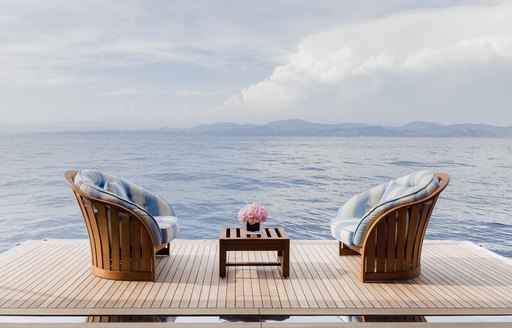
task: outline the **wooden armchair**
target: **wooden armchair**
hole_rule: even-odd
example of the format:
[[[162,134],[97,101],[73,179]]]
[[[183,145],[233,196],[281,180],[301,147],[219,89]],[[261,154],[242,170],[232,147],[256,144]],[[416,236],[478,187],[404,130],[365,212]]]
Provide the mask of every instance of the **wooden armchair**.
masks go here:
[[[155,281],[156,255],[169,255],[169,243],[177,234],[177,221],[171,208],[166,212],[167,216],[152,216],[145,208],[134,203],[129,199],[125,199],[112,192],[104,191],[98,188],[87,187],[95,192],[93,196],[82,189],[74,182],[78,171],[70,170],[65,173],[65,180],[73,191],[82,213],[88,232],[91,250],[92,264],[92,273],[103,278],[117,280],[136,280]],[[126,185],[130,183],[122,182]]]
[[[352,231],[353,236],[357,236],[357,228],[361,228],[359,242],[354,242],[355,238],[351,240],[346,238],[347,233],[335,233],[332,225],[336,219],[332,221],[331,227],[334,235],[339,238],[339,255],[361,255],[361,264],[360,279],[364,282],[384,281],[408,279],[418,276],[421,271],[421,255],[424,237],[430,217],[440,194],[449,183],[449,176],[444,173],[435,173],[438,182],[431,192],[411,200],[410,196],[406,202],[395,201],[396,206],[389,206],[380,212],[376,211],[374,218],[364,228],[357,222],[348,220],[343,232]],[[389,184],[379,186],[373,191],[378,199],[380,191],[384,194]]]

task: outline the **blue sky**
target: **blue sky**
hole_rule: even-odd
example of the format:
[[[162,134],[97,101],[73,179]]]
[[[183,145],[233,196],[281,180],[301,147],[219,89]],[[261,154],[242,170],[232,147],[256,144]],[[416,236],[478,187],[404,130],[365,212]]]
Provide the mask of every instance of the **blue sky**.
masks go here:
[[[356,122],[376,124],[399,125],[415,120],[435,121],[443,124],[460,123],[484,123],[505,126],[512,126],[512,1],[364,1],[110,1],[72,1],[0,0],[0,124],[87,124],[105,127],[184,127],[221,121],[245,123],[265,123],[275,120],[297,118],[326,123]]]

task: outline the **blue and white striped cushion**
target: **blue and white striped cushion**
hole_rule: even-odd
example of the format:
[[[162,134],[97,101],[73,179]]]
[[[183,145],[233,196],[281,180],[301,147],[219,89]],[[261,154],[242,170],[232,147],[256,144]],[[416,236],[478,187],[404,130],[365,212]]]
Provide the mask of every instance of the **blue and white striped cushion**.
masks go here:
[[[341,207],[336,218],[331,221],[331,230],[333,237],[350,244],[357,245],[361,245],[366,231],[376,218],[386,211],[395,206],[423,198],[431,193],[439,186],[439,182],[433,171],[420,171],[375,187],[352,198]],[[343,229],[354,228],[352,244],[347,240],[344,241],[338,238],[339,233],[333,233],[340,224],[337,220],[351,220],[355,219],[359,220],[359,224],[355,227],[351,224]]]
[[[351,219],[336,218],[331,221],[331,232],[332,236],[338,240],[343,242],[344,244],[353,245],[353,240],[354,234],[356,229],[359,224],[360,220],[359,218]]]
[[[165,200],[158,196],[143,188],[142,188],[135,184],[126,181],[122,181],[127,195],[129,200],[134,203],[143,208],[153,216],[175,216],[175,213],[171,205],[166,202]]]
[[[361,218],[369,211],[376,206],[377,206],[386,188],[389,183],[385,183],[372,188],[353,197],[349,200],[342,206],[340,208],[337,214],[337,218]]]
[[[179,232],[179,227],[177,218],[174,216],[155,216],[154,218],[157,222],[161,231],[162,237],[162,243],[167,243],[176,238]]]
[[[109,192],[121,198],[128,199],[127,193],[125,188],[120,180],[116,178],[115,180],[106,182],[103,189],[107,192]]]
[[[96,198],[114,202],[131,210],[147,223],[156,245],[160,245],[163,241],[162,232],[157,222],[154,218],[156,216],[175,216],[175,212],[172,208],[165,200],[134,184],[103,173],[97,170],[86,169],[78,171],[75,177],[74,182],[83,192]],[[177,231],[172,234],[173,238],[177,236]]]
[[[366,229],[370,227],[374,220],[383,213],[388,210],[399,205],[414,201],[425,197],[437,189],[439,182],[434,172],[425,170],[410,174],[390,182],[387,186],[377,206],[365,214],[355,232],[354,237],[354,243],[358,245],[362,244]]]

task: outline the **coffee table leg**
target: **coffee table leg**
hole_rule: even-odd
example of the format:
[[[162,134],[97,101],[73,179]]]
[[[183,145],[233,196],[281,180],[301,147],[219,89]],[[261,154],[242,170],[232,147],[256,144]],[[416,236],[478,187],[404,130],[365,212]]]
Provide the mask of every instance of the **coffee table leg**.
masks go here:
[[[284,243],[284,245],[282,255],[282,261],[281,261],[283,276],[285,278],[289,277],[290,256],[290,246],[289,242],[290,241]]]
[[[219,243],[219,274],[221,278],[224,278],[226,275],[226,269],[227,253],[225,245],[224,245],[221,240]]]

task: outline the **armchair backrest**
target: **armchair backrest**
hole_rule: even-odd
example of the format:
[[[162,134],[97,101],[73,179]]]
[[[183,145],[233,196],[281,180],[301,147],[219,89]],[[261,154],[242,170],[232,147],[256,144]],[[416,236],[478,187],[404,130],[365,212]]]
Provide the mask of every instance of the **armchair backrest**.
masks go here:
[[[353,241],[355,245],[361,245],[366,231],[377,218],[385,212],[394,207],[421,199],[426,197],[435,191],[439,186],[439,180],[434,172],[426,170],[410,174],[380,185],[357,195],[352,198],[339,209],[338,217],[351,218],[360,218],[360,221],[354,232],[354,237]]]
[[[83,170],[79,170],[76,175],[74,180],[76,185],[85,192],[91,195],[98,194],[98,198],[105,199],[110,199],[112,195],[118,200],[127,202],[133,206],[138,206],[152,216],[175,216],[175,213],[171,205],[167,203],[164,199],[141,187],[135,184],[107,174],[97,170],[87,169]]]
[[[149,229],[154,241],[155,245],[159,245],[162,241],[161,231],[156,221],[152,216],[165,215],[175,215],[172,207],[159,197],[140,187],[132,183],[117,178],[97,170],[86,169],[77,171],[72,180],[67,182],[75,191],[98,200],[114,203],[120,206],[128,209],[145,222]]]

